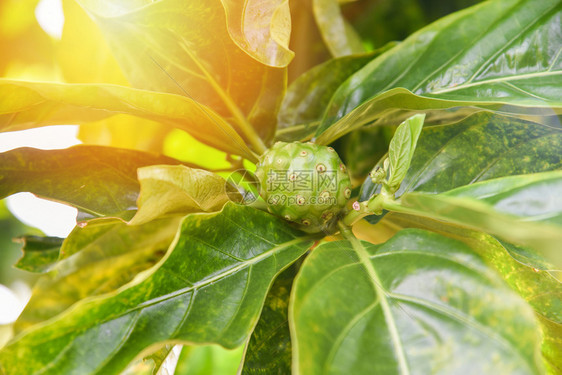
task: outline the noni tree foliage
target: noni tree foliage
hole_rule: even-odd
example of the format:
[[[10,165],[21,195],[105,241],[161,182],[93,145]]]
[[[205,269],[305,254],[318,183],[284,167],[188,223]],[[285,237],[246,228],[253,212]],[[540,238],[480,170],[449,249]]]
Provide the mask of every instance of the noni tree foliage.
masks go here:
[[[23,236],[23,256],[14,266],[39,275],[30,299],[0,348],[0,374],[217,374],[237,371],[241,374],[562,374],[562,3],[558,0],[496,0],[469,2],[364,1],[198,0],[120,1],[62,0],[65,19],[61,40],[50,39],[37,25],[33,13],[37,0],[1,3],[2,57],[0,67],[0,131],[7,132],[61,124],[79,124],[83,144],[60,150],[15,149],[0,154],[0,197],[24,191],[78,208],[77,225],[67,238]]]

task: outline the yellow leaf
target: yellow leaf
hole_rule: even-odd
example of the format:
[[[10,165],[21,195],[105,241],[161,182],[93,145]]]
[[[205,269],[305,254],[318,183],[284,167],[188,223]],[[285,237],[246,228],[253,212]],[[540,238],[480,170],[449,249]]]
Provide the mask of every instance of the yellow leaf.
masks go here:
[[[288,0],[246,0],[242,1],[236,0],[221,0],[226,12],[228,31],[236,44],[259,62],[274,67],[286,67],[295,55],[289,49],[291,22]]]

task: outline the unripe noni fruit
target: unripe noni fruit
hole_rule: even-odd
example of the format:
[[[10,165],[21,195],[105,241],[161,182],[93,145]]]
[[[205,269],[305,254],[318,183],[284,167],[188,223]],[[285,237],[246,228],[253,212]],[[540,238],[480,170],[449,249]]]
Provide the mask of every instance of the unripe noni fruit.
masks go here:
[[[301,230],[311,233],[323,231],[328,233],[333,231],[338,218],[351,194],[351,182],[346,168],[333,148],[309,143],[294,142],[294,143],[277,142],[273,147],[263,154],[257,166],[256,175],[260,181],[261,189],[260,194],[267,204],[270,212],[298,224]]]

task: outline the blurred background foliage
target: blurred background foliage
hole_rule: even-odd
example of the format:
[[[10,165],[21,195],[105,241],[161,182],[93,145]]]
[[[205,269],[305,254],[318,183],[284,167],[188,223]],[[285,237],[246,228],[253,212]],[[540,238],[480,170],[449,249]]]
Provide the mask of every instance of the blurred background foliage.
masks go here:
[[[130,86],[103,36],[85,11],[73,0],[62,0],[58,5],[64,10],[64,24],[60,35],[46,32],[36,19],[40,0],[0,0],[0,76],[5,78],[76,83],[106,83]],[[174,130],[156,122],[125,115],[118,115],[93,123],[80,124],[79,137],[83,143],[159,152],[183,161],[195,163],[205,168],[218,170],[230,167],[232,163],[224,153],[203,144],[181,130]],[[399,41],[431,22],[445,15],[480,2],[476,0],[340,0],[341,12],[360,38],[363,51],[371,51],[391,41]],[[289,84],[305,71],[331,58],[330,52],[323,41],[313,11],[313,0],[291,0],[292,29],[290,47],[296,54],[289,67]],[[12,240],[23,235],[41,235],[39,231],[20,222],[9,212],[4,202],[0,200],[0,283],[25,299],[36,278],[34,274],[11,267],[21,255],[21,244]],[[339,140],[335,146],[352,171],[355,180],[360,181],[371,167],[384,153],[394,130],[377,128],[357,131]],[[235,374],[242,354],[241,350],[229,351],[216,346],[183,347],[176,372],[184,375],[207,374]],[[370,159],[354,159],[357,150],[371,149],[375,149]],[[0,343],[10,329],[10,325],[0,325]],[[58,0],[48,2],[57,5]]]

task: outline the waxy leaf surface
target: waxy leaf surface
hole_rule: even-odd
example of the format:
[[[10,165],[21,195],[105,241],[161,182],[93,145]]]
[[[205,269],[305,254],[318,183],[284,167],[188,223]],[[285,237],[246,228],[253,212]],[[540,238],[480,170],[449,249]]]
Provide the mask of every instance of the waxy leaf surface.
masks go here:
[[[350,24],[343,16],[340,9],[340,5],[338,0],[313,0],[312,2],[314,15],[323,39],[331,54],[335,57],[357,54],[365,52],[361,39]]]
[[[291,342],[288,319],[288,310],[291,288],[299,267],[298,261],[277,277],[268,294],[258,322],[253,332],[246,349],[242,371],[242,375],[263,374],[289,374],[291,370]]]
[[[326,144],[357,127],[381,119],[394,110],[425,111],[465,106],[486,108],[503,112],[535,114],[541,107],[543,112],[552,114],[562,112],[562,59],[561,55],[562,43],[562,4],[557,0],[502,0],[485,2],[443,18],[412,35],[398,46],[377,58],[349,78],[334,95],[316,134],[319,143]]]
[[[473,183],[499,177],[562,169],[562,129],[543,125],[532,122],[486,113],[479,113],[471,116],[457,123],[433,127],[424,127],[420,136],[409,170],[396,194],[398,197],[407,192],[414,191],[433,193],[439,193]],[[380,190],[380,186],[374,185],[368,177],[362,187],[360,200],[365,200]]]
[[[376,56],[392,48],[396,43],[389,43],[388,45],[369,53],[332,59],[309,70],[298,77],[289,87],[283,99],[278,116],[278,131],[276,137],[280,140],[291,141],[303,139],[313,135],[333,94],[342,83],[352,74],[364,66]]]
[[[300,374],[445,374],[476,373],[481,374],[541,374],[541,363],[537,357],[539,338],[533,312],[525,302],[513,293],[493,271],[464,243],[429,232],[411,229],[402,231],[381,246],[355,240],[325,243],[314,250],[304,263],[294,285],[290,310],[290,320],[293,343],[293,373]]]
[[[459,239],[469,245],[474,251],[480,255],[487,264],[497,271],[512,289],[527,301],[534,310],[543,331],[541,349],[545,365],[548,374],[557,374],[562,368],[562,283],[553,276],[558,276],[551,271],[545,272],[528,266],[515,259],[504,243],[491,236],[446,223],[403,214],[391,213],[385,217],[385,221],[392,221],[390,227],[395,233],[403,228],[416,228],[428,230],[450,237]],[[363,228],[363,234],[375,231],[380,225]]]
[[[33,287],[30,300],[14,326],[15,332],[18,333],[36,324],[58,315],[77,302],[88,297],[112,292],[129,282],[139,273],[153,266],[163,257],[171,243],[179,227],[180,217],[174,217],[137,226],[129,226],[121,220],[108,218],[91,220],[83,227],[76,227],[63,242],[57,262],[48,273],[37,280]]]
[[[288,65],[294,56],[293,52],[289,50],[289,43],[291,28],[291,20],[288,0],[246,0],[242,1],[228,0],[221,0],[226,12],[228,32],[236,44],[259,62],[274,67],[284,67]]]
[[[559,246],[562,241],[562,202],[560,195],[562,184],[562,170],[541,173],[506,177],[485,181],[462,187],[440,194],[433,194],[413,192],[404,194],[397,202],[383,203],[384,209],[446,221],[484,232],[496,235],[507,241],[531,247],[541,255],[554,263],[558,270],[562,269],[562,253]]]
[[[303,254],[313,241],[293,229],[284,220],[250,207],[227,204],[219,214],[191,214],[186,217],[167,255],[158,265],[137,277],[133,283],[110,294],[81,301],[57,318],[35,326],[18,336],[0,352],[0,363],[7,373],[31,374],[40,371],[46,374],[72,373],[115,374],[121,371],[148,346],[167,341],[198,343],[216,343],[233,349],[246,341],[257,321],[268,290],[276,275]]]
[[[423,126],[425,115],[419,114],[413,116],[398,126],[394,135],[389,144],[389,163],[388,180],[387,182],[390,187],[399,186],[407,173],[411,163],[412,158],[414,154],[417,142]]]

